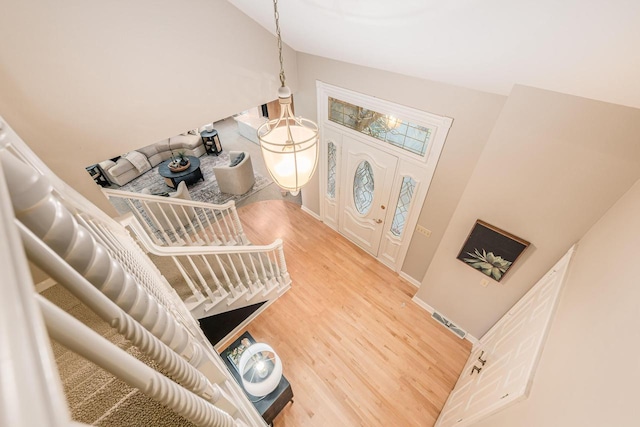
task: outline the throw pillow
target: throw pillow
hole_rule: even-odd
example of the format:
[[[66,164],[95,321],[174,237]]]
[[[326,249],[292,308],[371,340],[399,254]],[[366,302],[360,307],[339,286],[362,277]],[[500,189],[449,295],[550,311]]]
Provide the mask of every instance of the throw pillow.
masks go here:
[[[169,193],[167,192],[156,193],[152,193],[149,188],[144,188],[139,192],[142,194],[152,195],[156,196],[169,197]]]
[[[236,166],[243,161],[245,157],[245,153],[243,152],[242,152],[231,162],[229,166],[232,167]]]

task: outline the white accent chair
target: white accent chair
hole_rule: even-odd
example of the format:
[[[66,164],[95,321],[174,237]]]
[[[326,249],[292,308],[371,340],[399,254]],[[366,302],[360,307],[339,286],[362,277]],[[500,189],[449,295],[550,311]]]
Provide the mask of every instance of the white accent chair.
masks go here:
[[[242,195],[249,191],[253,186],[255,182],[255,178],[251,160],[249,153],[236,151],[229,151],[230,161],[229,165],[213,167],[214,174],[221,192],[236,195]],[[238,164],[237,161],[242,154],[244,157]]]

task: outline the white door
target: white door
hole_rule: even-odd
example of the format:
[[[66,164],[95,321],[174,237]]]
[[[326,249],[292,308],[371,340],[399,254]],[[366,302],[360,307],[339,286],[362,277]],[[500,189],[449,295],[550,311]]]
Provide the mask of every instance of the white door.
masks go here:
[[[350,136],[344,135],[342,143],[342,152],[343,166],[341,176],[341,204],[343,208],[339,225],[339,231],[348,238],[371,254],[377,256],[381,238],[386,219],[391,191],[398,159],[393,155],[374,149]]]
[[[523,399],[527,396],[552,318],[557,302],[558,297],[573,250],[573,247],[515,306],[484,335],[473,351],[454,389],[451,393],[436,423],[436,427],[460,427],[470,425],[502,409],[510,404]]]

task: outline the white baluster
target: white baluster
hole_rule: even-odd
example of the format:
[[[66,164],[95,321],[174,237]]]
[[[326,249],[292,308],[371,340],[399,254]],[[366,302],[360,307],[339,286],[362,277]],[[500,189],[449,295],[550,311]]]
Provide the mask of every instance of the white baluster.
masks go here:
[[[222,262],[219,256],[216,254],[214,256],[220,268],[228,288],[229,292],[232,294],[232,298],[235,298],[238,294],[238,292],[232,283],[223,263]]]
[[[193,245],[193,241],[191,237],[183,223],[181,219],[176,212],[173,204],[169,204],[169,207],[175,219],[175,221],[178,225],[178,228],[182,230],[183,231],[183,235],[186,239],[187,240],[189,245]],[[161,206],[158,207],[160,208],[164,215],[165,210],[161,208]],[[158,206],[161,203],[157,203]],[[167,217],[165,213],[165,218]],[[173,225],[172,225],[172,229],[173,229]]]
[[[235,421],[230,415],[212,405],[212,404],[181,387],[116,346],[63,311],[40,295],[35,295],[44,316],[48,330],[53,339],[113,374],[132,387],[137,388],[147,395],[173,410],[195,424],[203,426],[235,427]]]
[[[249,241],[247,237],[244,232],[235,204],[235,202],[231,208],[231,212],[237,240],[244,245],[248,245]]]
[[[205,292],[212,302],[215,300],[215,296],[202,275],[199,269],[195,264],[191,256],[187,256],[187,258],[193,270],[197,276],[200,283]]]
[[[278,286],[279,282],[278,281],[278,276],[274,272],[274,268],[273,263],[271,260],[270,253],[272,252],[268,251],[270,252],[265,252],[265,255],[267,259],[268,265],[270,271],[272,283],[274,283],[274,286]]]
[[[255,282],[256,286],[267,289],[265,285],[262,281],[256,268],[252,253],[247,254],[251,265],[251,268],[255,278]]]
[[[261,253],[257,253],[258,259],[260,263],[261,270],[264,284],[265,284],[265,287],[269,290],[273,287],[272,284],[273,284],[271,280],[268,276],[266,271],[265,270],[263,259]]]
[[[242,254],[237,254],[238,259],[247,283],[249,288],[249,295],[247,296],[247,300],[254,296],[258,289],[257,290],[247,270]]]
[[[214,212],[213,217],[214,221],[218,228],[220,237],[222,242],[226,245],[230,244],[227,238],[227,235],[225,235],[224,231],[223,231],[218,219],[218,214],[217,216]],[[221,218],[225,214],[221,213],[220,213]]]
[[[206,299],[202,294],[197,288],[193,282],[185,269],[179,260],[174,256],[171,257],[184,279],[189,288],[197,301],[202,301]]]
[[[220,245],[222,242],[219,238],[209,218],[209,213],[207,209],[203,209],[205,219],[208,225],[208,228],[212,234],[213,239],[213,243],[216,245]],[[211,210],[211,214],[215,219],[215,211]],[[214,222],[215,224],[215,220],[214,218]]]
[[[143,226],[149,235],[154,241],[155,243],[160,245],[162,244],[161,240],[157,237],[155,233],[151,228],[148,223],[143,216],[140,211],[134,203],[130,198],[126,198],[125,201],[129,207],[131,212],[135,215],[138,220]],[[163,236],[168,243],[169,240],[165,233]],[[159,231],[164,232],[164,229]]]
[[[207,259],[204,255],[200,255],[202,260],[206,266],[209,272],[211,277],[213,278],[216,288],[216,292],[218,292],[218,296],[223,298],[224,297],[229,293],[224,290],[224,289],[213,269]]]
[[[143,206],[146,213],[152,221],[154,225],[159,231],[165,240],[167,245],[172,245],[173,241],[166,232],[155,215],[149,207],[148,203],[145,201],[141,201],[142,206]],[[174,236],[176,239],[176,244],[180,245],[184,243],[176,233],[173,229]],[[162,212],[165,217],[166,219],[166,215]]]
[[[198,213],[197,208],[192,208],[199,227],[200,232],[205,236],[203,236],[207,245],[211,245],[212,243],[207,230],[206,230],[201,221],[200,217]],[[206,217],[206,210],[204,213]],[[183,209],[184,211],[184,207],[183,205]],[[185,214],[186,216],[186,211]]]
[[[231,268],[238,287],[242,290],[246,289],[239,275],[236,267],[231,258],[230,254],[225,254],[228,261],[228,263]]]
[[[228,245],[236,245],[237,241],[236,243],[235,237],[231,231],[228,222],[228,209],[225,209],[225,211],[221,217],[222,221],[224,224],[227,231],[227,236],[228,236],[225,243]]]

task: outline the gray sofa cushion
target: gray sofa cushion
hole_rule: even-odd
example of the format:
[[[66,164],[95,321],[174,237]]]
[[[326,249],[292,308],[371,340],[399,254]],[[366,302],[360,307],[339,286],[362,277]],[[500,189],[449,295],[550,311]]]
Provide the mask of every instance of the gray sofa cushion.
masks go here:
[[[245,158],[245,154],[246,153],[242,152],[234,159],[230,162],[229,167],[234,167],[241,163],[244,158]]]

